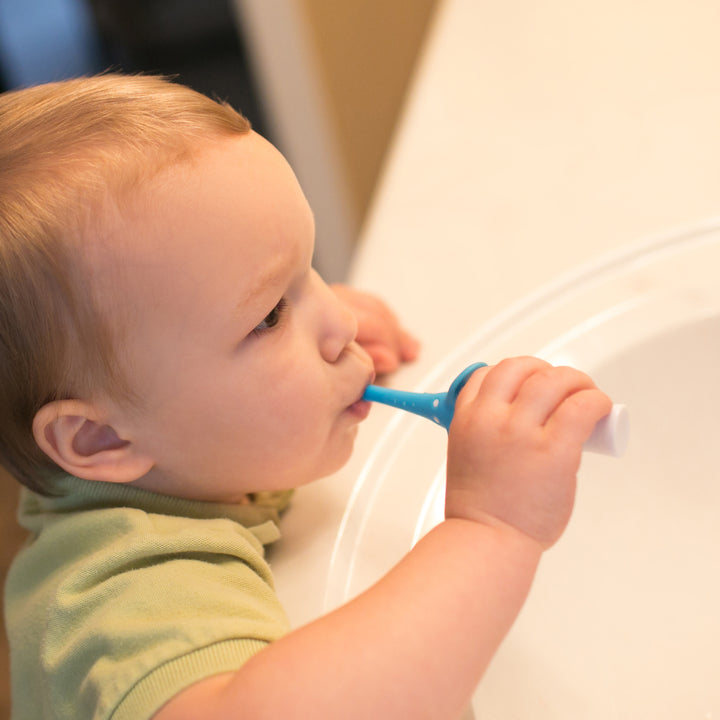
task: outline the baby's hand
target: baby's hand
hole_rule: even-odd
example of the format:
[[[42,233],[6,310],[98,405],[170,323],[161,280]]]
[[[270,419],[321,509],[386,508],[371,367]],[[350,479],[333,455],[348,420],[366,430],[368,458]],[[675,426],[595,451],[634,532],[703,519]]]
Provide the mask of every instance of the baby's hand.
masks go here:
[[[545,548],[551,546],[562,534],[570,517],[575,496],[576,474],[579,468],[583,444],[599,420],[610,412],[611,400],[598,390],[587,375],[567,367],[554,367],[538,359],[525,357],[504,361],[492,368],[485,368],[474,373],[458,397],[454,418],[449,433],[446,517],[462,517],[490,524],[500,522],[511,526],[540,543]]]
[[[395,315],[382,300],[373,295],[367,294],[341,284],[335,284],[330,286],[336,294],[354,313],[358,322],[358,334],[356,340],[372,358],[377,376],[396,370],[401,363],[415,360],[419,350],[419,342],[401,327]]]

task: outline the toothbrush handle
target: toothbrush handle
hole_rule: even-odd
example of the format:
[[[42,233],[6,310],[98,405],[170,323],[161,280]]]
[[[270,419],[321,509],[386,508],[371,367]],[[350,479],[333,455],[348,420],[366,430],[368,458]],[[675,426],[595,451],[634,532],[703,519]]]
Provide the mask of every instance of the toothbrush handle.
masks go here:
[[[448,409],[445,402],[447,393],[443,392],[435,394],[410,392],[397,390],[374,385],[370,385],[366,388],[363,399],[391,406],[424,417],[442,426],[447,429],[452,419],[454,408]]]
[[[626,406],[621,404],[614,404],[610,413],[597,423],[590,437],[583,446],[584,450],[597,453],[618,457],[623,455],[627,447],[629,439],[629,420]]]
[[[426,418],[448,429],[454,413],[454,404],[444,402],[448,393],[429,394],[401,391],[374,385],[369,385],[363,396],[365,400],[382,403]],[[629,421],[626,406],[615,404],[608,415],[597,423],[592,434],[582,448],[586,451],[618,457],[624,454],[627,447],[629,436]]]

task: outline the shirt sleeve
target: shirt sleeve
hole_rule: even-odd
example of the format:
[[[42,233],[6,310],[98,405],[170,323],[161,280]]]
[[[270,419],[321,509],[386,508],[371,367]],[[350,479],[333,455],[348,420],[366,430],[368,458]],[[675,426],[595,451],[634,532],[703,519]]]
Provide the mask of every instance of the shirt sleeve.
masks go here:
[[[33,595],[26,598],[45,618],[39,670],[30,673],[35,693],[44,692],[43,705],[53,709],[48,717],[78,720],[145,720],[183,688],[214,674],[235,670],[263,647],[289,631],[288,619],[276,596],[269,567],[263,557],[263,545],[251,531],[228,519],[192,519],[149,514],[139,510],[114,508],[86,514],[72,523],[73,536],[82,539],[82,551],[74,552],[62,520],[43,532],[41,546],[27,550],[42,555],[45,566],[55,547],[65,544],[63,570],[35,587]]]

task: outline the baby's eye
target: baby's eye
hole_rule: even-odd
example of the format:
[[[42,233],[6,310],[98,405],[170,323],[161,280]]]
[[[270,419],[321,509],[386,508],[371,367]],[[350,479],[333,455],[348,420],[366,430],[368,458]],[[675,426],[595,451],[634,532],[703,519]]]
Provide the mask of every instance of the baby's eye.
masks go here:
[[[257,325],[253,331],[254,333],[259,334],[270,330],[278,326],[281,322],[287,308],[287,301],[282,297],[277,304],[263,320],[262,322]]]

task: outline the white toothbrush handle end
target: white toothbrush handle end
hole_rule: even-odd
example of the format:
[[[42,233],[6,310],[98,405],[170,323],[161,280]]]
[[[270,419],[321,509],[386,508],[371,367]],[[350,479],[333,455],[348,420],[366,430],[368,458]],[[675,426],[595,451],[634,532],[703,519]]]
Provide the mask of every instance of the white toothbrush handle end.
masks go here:
[[[616,404],[608,415],[601,419],[597,424],[592,434],[584,445],[584,450],[618,457],[623,455],[627,447],[629,439],[629,419],[626,405]]]

